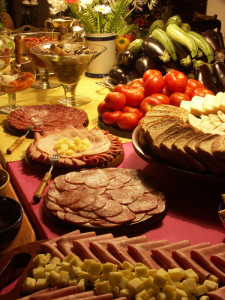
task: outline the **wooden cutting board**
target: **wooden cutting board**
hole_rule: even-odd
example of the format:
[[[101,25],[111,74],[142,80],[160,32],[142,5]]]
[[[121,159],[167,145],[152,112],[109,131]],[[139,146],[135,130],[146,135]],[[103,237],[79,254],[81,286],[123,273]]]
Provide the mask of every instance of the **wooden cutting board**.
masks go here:
[[[36,240],[36,235],[34,230],[25,212],[25,210],[23,214],[23,219],[21,227],[18,233],[9,246],[3,249],[0,249],[0,257],[5,254],[11,250],[16,248],[22,245],[24,245],[28,243],[35,242]],[[20,202],[12,185],[10,181],[6,196],[14,199]],[[1,168],[1,164],[0,166]]]

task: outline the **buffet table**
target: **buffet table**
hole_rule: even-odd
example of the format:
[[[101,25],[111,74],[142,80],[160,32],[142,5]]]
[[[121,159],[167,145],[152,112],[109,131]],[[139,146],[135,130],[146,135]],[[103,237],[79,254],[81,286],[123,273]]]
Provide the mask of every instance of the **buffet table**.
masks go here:
[[[119,167],[139,169],[145,172],[146,176],[150,176],[157,180],[167,196],[168,211],[164,218],[156,222],[142,223],[132,226],[132,230],[122,226],[114,231],[115,236],[124,234],[130,236],[135,236],[143,233],[146,234],[149,240],[166,239],[171,242],[188,239],[192,243],[198,243],[208,241],[213,244],[216,243],[224,242],[224,229],[219,219],[217,210],[221,199],[221,194],[225,192],[224,183],[223,179],[199,177],[188,173],[167,168],[160,164],[149,164],[137,155],[133,147],[131,140],[122,138],[125,155],[124,159]],[[45,172],[35,168],[25,160],[25,151],[32,140],[28,139],[10,155],[6,155],[6,150],[14,141],[18,137],[13,133],[8,131],[6,125],[6,120],[7,116],[0,114],[1,123],[0,134],[1,138],[0,143],[0,147],[1,161],[10,174],[12,183],[36,232],[38,239],[52,238],[78,228],[69,224],[63,224],[48,214],[44,208],[43,200],[39,203],[34,203],[32,199],[34,193],[44,173]],[[88,127],[92,128],[98,125],[97,105],[110,90],[96,84],[99,80],[88,78],[83,76],[78,86],[77,90],[78,94],[86,94],[92,98],[92,102],[82,107],[88,114],[89,118],[89,123]],[[17,104],[22,105],[45,104],[64,96],[62,88],[61,87],[51,90],[35,90],[31,88],[26,91],[17,94]],[[7,105],[7,95],[1,96],[1,105]],[[95,230],[95,228],[80,227],[80,231],[86,231]],[[109,227],[108,232],[112,232]]]

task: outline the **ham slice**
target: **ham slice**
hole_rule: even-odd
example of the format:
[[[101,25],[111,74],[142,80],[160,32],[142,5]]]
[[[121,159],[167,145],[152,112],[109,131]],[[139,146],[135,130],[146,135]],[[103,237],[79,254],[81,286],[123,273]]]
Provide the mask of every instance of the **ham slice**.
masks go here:
[[[159,263],[161,265],[165,268],[175,268],[180,267],[177,263],[172,257],[172,252],[175,250],[183,248],[190,245],[189,241],[188,240],[184,240],[182,241],[171,243],[167,245],[153,249],[152,250],[153,258],[155,258]]]
[[[220,253],[214,254],[210,256],[210,260],[220,269],[224,272],[225,272],[225,252]]]
[[[44,293],[34,294],[30,296],[29,300],[35,300],[52,299],[60,299],[58,298],[64,299],[66,300],[69,295],[77,294],[78,292],[77,287],[75,286],[70,286],[72,287],[67,287],[59,289],[57,289],[53,291],[48,291]]]
[[[67,237],[64,237],[64,236],[56,242],[57,244],[58,249],[62,252],[64,256],[66,256],[70,254],[73,250],[73,241],[76,240],[91,237],[96,236],[95,232],[93,231],[89,232],[77,234],[76,236]]]
[[[210,242],[207,242],[199,244],[189,246],[184,248],[172,251],[172,256],[179,264],[182,268],[186,269],[190,268],[194,270],[198,275],[201,281],[204,281],[211,273],[206,270],[203,268],[191,258],[191,251],[197,249],[203,248],[211,245],[211,243]]]
[[[154,269],[160,269],[161,267],[153,258],[151,252],[152,249],[160,247],[165,245],[168,244],[168,240],[157,240],[159,241],[154,241],[146,242],[138,244],[128,245],[128,251],[131,255],[136,261],[136,262],[140,262],[144,264],[148,267]]]
[[[80,293],[72,295],[71,295],[64,297],[57,298],[57,300],[72,300],[75,299],[73,300],[77,299],[75,300],[80,299],[87,299],[91,297],[93,297],[94,300],[95,294],[94,296],[94,291],[87,291],[85,292]]]
[[[213,245],[199,249],[193,250],[191,252],[191,258],[192,258],[197,262],[204,268],[218,277],[223,284],[225,284],[225,273],[223,272],[213,264],[210,260],[211,255],[216,255],[214,254],[220,253],[225,251],[225,243],[218,243],[220,244]]]
[[[110,253],[107,248],[108,246],[108,242],[113,241],[117,241],[126,240],[129,238],[126,236],[122,236],[113,239],[100,241],[94,241],[90,242],[90,248],[95,255],[97,256],[101,263],[108,262],[114,263],[115,264],[119,266],[121,266],[121,262]]]
[[[127,239],[122,241],[113,241],[108,243],[108,250],[121,262],[125,261],[125,260],[129,262],[135,266],[136,265],[136,261],[129,255],[128,250],[128,245],[146,242],[147,241],[147,237],[145,235],[141,235],[141,236],[130,238]]]
[[[110,234],[106,234],[95,236],[73,241],[74,252],[82,259],[95,259],[96,261],[100,261],[99,260],[93,253],[90,249],[90,242],[95,241],[99,241],[108,239],[112,239],[114,238],[113,234],[109,233]]]
[[[217,300],[224,300],[225,296],[225,286],[222,287],[216,290],[212,291],[207,294],[210,298],[210,299]]]
[[[57,242],[58,241],[63,238],[71,237],[75,237],[78,234],[80,234],[80,232],[79,230],[75,230],[75,231],[69,233],[62,236],[60,236],[42,243],[40,246],[42,250],[46,253],[50,252],[49,253],[53,256],[58,256],[62,261],[65,257],[62,252],[58,249]]]

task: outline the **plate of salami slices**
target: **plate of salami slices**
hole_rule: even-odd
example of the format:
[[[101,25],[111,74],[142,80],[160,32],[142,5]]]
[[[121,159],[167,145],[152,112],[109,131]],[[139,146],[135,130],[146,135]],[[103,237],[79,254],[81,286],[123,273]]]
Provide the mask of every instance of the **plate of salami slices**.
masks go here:
[[[91,169],[78,172],[74,171],[56,177],[47,192],[45,199],[45,204],[48,211],[61,220],[81,226],[96,228],[110,228],[127,225],[135,225],[141,222],[151,221],[151,225],[166,215],[166,199],[165,195],[154,181],[145,175],[143,171],[131,169],[113,168],[106,168],[104,169]]]

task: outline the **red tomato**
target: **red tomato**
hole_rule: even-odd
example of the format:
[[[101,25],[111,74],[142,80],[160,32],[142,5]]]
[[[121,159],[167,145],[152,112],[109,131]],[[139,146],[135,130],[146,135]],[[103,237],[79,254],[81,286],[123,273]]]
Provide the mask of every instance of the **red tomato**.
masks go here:
[[[98,114],[102,116],[104,112],[108,111],[109,110],[107,106],[106,105],[105,101],[101,101],[103,102],[99,103],[97,110],[98,110]]]
[[[163,94],[169,97],[171,95],[171,91],[169,90],[167,89],[169,88],[164,87],[162,91],[162,95]]]
[[[189,79],[188,80],[187,86],[191,88],[192,92],[193,91],[198,88],[204,88],[204,85],[200,82],[198,80],[192,79],[191,78]]]
[[[154,75],[156,76],[149,77],[146,81],[144,87],[145,98],[153,94],[157,93],[161,93],[164,87],[164,77],[163,79],[162,75]]]
[[[117,121],[119,117],[122,112],[119,110],[115,111],[112,111],[114,112],[106,111],[107,112],[103,113],[102,118],[105,124],[109,125],[110,126],[115,126],[117,123]]]
[[[153,94],[150,96],[152,100],[154,98],[160,101],[162,105],[163,104],[170,104],[170,98],[167,96],[163,94],[159,94],[155,93],[157,94]]]
[[[144,82],[143,78],[138,78],[133,80],[129,83],[129,87],[135,87],[133,86],[138,87],[144,87]]]
[[[121,113],[118,119],[117,123],[118,127],[122,130],[128,131],[132,131],[138,124],[139,119],[136,113]]]
[[[176,92],[172,94],[171,93],[170,100],[171,105],[177,106],[179,107],[182,100],[190,101],[191,100],[189,96],[187,94],[179,92]]]
[[[192,96],[193,91],[191,87],[187,85],[185,90],[185,94],[187,94],[191,100]]]
[[[111,92],[107,94],[104,100],[106,104],[107,107],[111,110],[118,110],[122,109],[125,105],[126,101],[126,97],[123,93],[115,92]]]
[[[145,115],[148,111],[152,109],[153,106],[156,106],[161,104],[160,100],[159,100],[155,98],[151,98],[151,96],[147,97],[142,101],[142,102],[140,106],[140,110],[142,113],[144,117]]]
[[[183,73],[179,71],[175,70],[171,70],[173,71],[169,71],[164,77],[165,83],[165,85],[170,91],[175,92],[184,92],[186,88],[188,80],[187,76]]]
[[[128,86],[124,84],[119,84],[115,86],[114,91],[115,92],[119,92],[124,94],[125,92],[128,88]]]
[[[140,88],[132,88],[132,87],[125,91],[126,100],[126,104],[127,106],[138,107],[141,103],[144,98],[144,91]]]
[[[205,88],[198,88],[194,90],[192,94],[192,97],[197,96],[203,97],[207,94],[215,95],[214,94],[212,91]]]
[[[150,69],[146,71],[145,72],[143,75],[143,80],[145,83],[147,79],[153,76],[162,76],[162,73],[158,70]]]
[[[127,112],[139,114],[140,112],[140,111],[137,107],[125,106],[122,110],[122,112]]]

